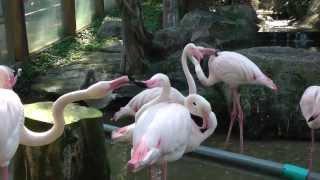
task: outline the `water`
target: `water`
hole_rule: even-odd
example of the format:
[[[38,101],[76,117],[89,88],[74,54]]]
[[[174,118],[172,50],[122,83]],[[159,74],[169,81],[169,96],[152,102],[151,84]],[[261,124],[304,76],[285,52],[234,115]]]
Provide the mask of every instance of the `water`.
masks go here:
[[[224,166],[213,162],[213,161],[202,159],[185,155],[183,158],[175,162],[169,163],[168,168],[168,179],[171,180],[208,180],[210,179],[221,180],[274,180],[279,178],[262,175],[246,171],[231,167]],[[307,164],[307,159],[309,143],[310,142],[298,141],[269,140],[271,141],[245,141],[245,154],[259,158],[285,163],[290,163],[305,167]],[[130,146],[124,143],[113,144],[109,142],[107,143],[108,155],[110,162],[112,180],[132,179],[137,180],[148,180],[148,174],[147,170],[143,170],[135,174],[128,173],[126,169],[126,164],[130,157]],[[225,135],[214,135],[203,144],[205,145],[213,147],[223,148]],[[314,160],[314,170],[320,172],[320,144],[317,142]],[[235,152],[239,151],[238,139],[232,139],[230,146],[228,148],[229,151]]]

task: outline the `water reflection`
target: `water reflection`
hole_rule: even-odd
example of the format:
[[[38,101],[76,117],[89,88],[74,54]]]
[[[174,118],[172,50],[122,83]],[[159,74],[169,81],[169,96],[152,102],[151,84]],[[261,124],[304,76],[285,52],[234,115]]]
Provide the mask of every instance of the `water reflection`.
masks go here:
[[[188,156],[186,156],[178,161],[169,164],[168,179],[195,180],[193,179],[206,180],[212,179],[231,180],[259,180],[263,179],[266,180],[279,179],[274,177],[265,176],[234,168],[220,165],[213,162]],[[307,164],[307,159],[309,142],[300,141],[269,140],[271,141],[245,141],[245,154],[259,158],[285,163],[290,163],[305,167]],[[126,179],[143,180],[147,180],[147,170],[144,170],[136,174],[127,173],[126,168],[126,164],[130,157],[129,153],[130,151],[130,147],[124,143],[118,144],[107,143],[108,155],[110,159],[111,172],[113,180]],[[214,135],[203,144],[214,147],[223,148],[225,135]],[[320,144],[316,143],[316,150],[314,158],[314,170],[320,172]],[[232,139],[227,151],[239,152],[239,148],[238,139]]]

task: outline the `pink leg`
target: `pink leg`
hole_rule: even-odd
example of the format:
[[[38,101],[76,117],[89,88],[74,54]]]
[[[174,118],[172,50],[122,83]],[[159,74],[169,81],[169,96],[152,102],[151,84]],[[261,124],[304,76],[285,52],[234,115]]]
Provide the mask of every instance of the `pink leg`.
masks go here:
[[[312,171],[313,161],[314,144],[314,131],[315,130],[311,129],[311,142],[310,151],[308,165],[309,172],[310,172]]]
[[[6,167],[2,167],[2,179],[5,180],[9,180],[9,170],[7,165]]]
[[[227,137],[225,142],[225,146],[227,146],[229,142],[230,138],[230,137],[234,123],[234,122],[236,118],[238,113],[237,110],[236,102],[235,97],[235,91],[236,91],[235,89],[231,89],[232,103],[233,103],[232,108],[232,112],[230,114],[230,123],[229,125]]]
[[[154,164],[150,166],[150,180],[162,180],[162,174],[163,176],[162,172],[163,173],[161,168],[156,164]]]
[[[167,163],[168,162],[164,161],[162,163],[162,180],[167,180]]]
[[[243,153],[244,151],[244,144],[243,140],[244,142],[243,133],[243,127],[244,115],[242,110],[240,101],[240,97],[239,93],[236,93],[236,100],[238,116],[239,125],[240,135],[240,153]]]

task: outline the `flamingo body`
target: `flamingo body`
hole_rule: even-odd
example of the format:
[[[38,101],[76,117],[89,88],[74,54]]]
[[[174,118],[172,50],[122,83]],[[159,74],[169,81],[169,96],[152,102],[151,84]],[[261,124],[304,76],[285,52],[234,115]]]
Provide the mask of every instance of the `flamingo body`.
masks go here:
[[[115,120],[117,120],[123,117],[128,116],[134,116],[137,111],[145,104],[149,102],[159,96],[161,93],[162,88],[158,87],[154,87],[156,88],[147,89],[141,92],[132,98],[127,105],[121,108],[120,109],[118,112],[116,112],[113,118]],[[181,104],[185,103],[184,102],[184,98],[185,98],[177,89],[173,88],[171,88],[171,90],[169,98],[169,102],[173,102]]]
[[[19,98],[16,93],[11,90],[5,89],[0,89],[1,98],[0,99],[0,114],[1,118],[0,122],[2,127],[0,133],[0,167],[4,167],[8,165],[10,160],[15,153],[19,144],[20,134],[21,129],[23,126],[24,121],[23,106]]]
[[[230,115],[230,123],[228,133],[226,140],[226,144],[228,143],[234,122],[237,117],[239,122],[240,136],[240,151],[243,152],[243,112],[241,106],[240,99],[240,95],[238,91],[238,87],[243,84],[258,84],[263,85],[273,90],[277,90],[276,86],[271,79],[266,76],[260,69],[260,68],[249,59],[243,55],[235,52],[227,51],[223,51],[221,52],[217,52],[217,55],[211,56],[208,62],[209,71],[209,75],[207,78],[201,68],[200,63],[196,64],[195,67],[196,74],[201,83],[206,86],[210,86],[215,84],[221,81],[229,85],[231,92],[233,102],[232,105],[232,111]]]
[[[314,146],[314,140],[315,142],[314,134],[314,130],[320,128],[320,86],[309,86],[305,91],[302,96],[300,101],[300,105],[301,111],[305,119],[307,124],[311,130],[311,142],[310,149],[308,167],[310,172],[312,169],[313,160]]]

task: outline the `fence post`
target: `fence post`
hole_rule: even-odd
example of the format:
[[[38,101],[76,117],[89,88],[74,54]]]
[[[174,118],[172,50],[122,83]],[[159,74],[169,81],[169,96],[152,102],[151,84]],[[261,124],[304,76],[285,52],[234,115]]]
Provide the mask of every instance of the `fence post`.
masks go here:
[[[25,16],[24,5],[24,1],[22,0],[11,0],[9,1],[7,0],[5,5],[6,21],[7,31],[7,35],[8,41],[12,40],[12,44],[10,41],[7,48],[15,49],[13,51],[16,61],[20,61],[25,60],[28,56],[29,54],[27,37],[26,30]]]
[[[98,17],[104,17],[105,14],[104,9],[104,0],[95,0],[95,15]]]
[[[61,0],[62,6],[63,21],[64,29],[65,29],[64,34],[68,36],[72,36],[76,35],[76,25],[75,8],[75,0]]]

